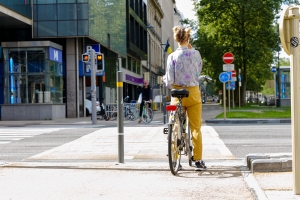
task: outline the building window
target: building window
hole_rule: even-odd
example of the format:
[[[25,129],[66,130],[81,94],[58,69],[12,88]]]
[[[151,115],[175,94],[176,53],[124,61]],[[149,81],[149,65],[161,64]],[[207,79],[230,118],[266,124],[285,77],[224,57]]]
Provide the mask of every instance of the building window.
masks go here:
[[[136,73],[137,69],[136,67],[136,63],[137,63],[135,59],[132,59],[132,72]]]
[[[122,58],[122,68],[126,69],[126,58]]]
[[[132,61],[131,57],[128,56],[127,61],[128,65],[127,63],[127,69],[130,71],[132,71],[132,66],[131,59]]]
[[[11,48],[5,50],[7,60],[5,60],[5,78],[5,93],[4,95],[5,103],[9,104],[26,103],[63,103],[63,83],[62,64],[48,59],[48,48]]]
[[[137,61],[137,74],[139,74],[140,76],[141,72],[141,62],[139,61]]]

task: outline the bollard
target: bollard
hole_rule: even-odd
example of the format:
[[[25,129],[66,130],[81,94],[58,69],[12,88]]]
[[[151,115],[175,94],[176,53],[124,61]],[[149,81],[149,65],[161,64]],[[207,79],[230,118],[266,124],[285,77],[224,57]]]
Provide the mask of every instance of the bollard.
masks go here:
[[[117,104],[118,112],[118,159],[119,163],[124,163],[124,125],[123,104],[123,87],[122,72],[120,71],[118,71],[117,76],[117,98],[118,106]],[[120,65],[120,60],[122,59],[119,59],[119,63]]]
[[[164,124],[166,124],[166,120],[167,122],[166,117],[166,95],[162,95],[163,101],[163,114]]]

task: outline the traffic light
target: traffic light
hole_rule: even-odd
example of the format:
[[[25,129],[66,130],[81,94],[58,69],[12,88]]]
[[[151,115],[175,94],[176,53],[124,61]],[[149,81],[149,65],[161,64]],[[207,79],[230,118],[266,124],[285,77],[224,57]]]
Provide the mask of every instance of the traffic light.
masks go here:
[[[101,53],[96,53],[95,57],[96,55],[96,65],[97,71],[104,70],[104,55]]]
[[[90,62],[90,55],[86,53],[84,54],[82,54],[82,62],[86,63]]]

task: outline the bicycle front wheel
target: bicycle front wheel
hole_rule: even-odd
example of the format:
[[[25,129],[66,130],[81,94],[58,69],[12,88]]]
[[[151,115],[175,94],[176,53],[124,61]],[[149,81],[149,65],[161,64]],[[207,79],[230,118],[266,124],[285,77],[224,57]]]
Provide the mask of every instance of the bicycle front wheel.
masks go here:
[[[153,110],[150,108],[145,108],[145,109],[142,115],[142,119],[144,123],[150,123],[152,121],[153,117]]]
[[[173,175],[176,175],[180,168],[180,163],[181,155],[180,150],[178,146],[180,145],[180,141],[178,137],[178,132],[173,130],[174,125],[169,124],[168,127],[168,152],[169,166],[170,170]]]

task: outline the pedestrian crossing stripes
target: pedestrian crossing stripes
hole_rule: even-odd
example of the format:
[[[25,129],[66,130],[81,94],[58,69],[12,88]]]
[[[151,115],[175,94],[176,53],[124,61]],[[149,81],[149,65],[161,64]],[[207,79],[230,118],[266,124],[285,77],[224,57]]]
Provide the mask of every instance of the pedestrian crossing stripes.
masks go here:
[[[0,145],[2,144],[6,144],[10,143],[14,141],[22,140],[23,139],[32,137],[46,133],[48,133],[62,129],[63,128],[23,128],[19,130],[15,128],[14,129],[6,128],[4,129],[0,129]]]

